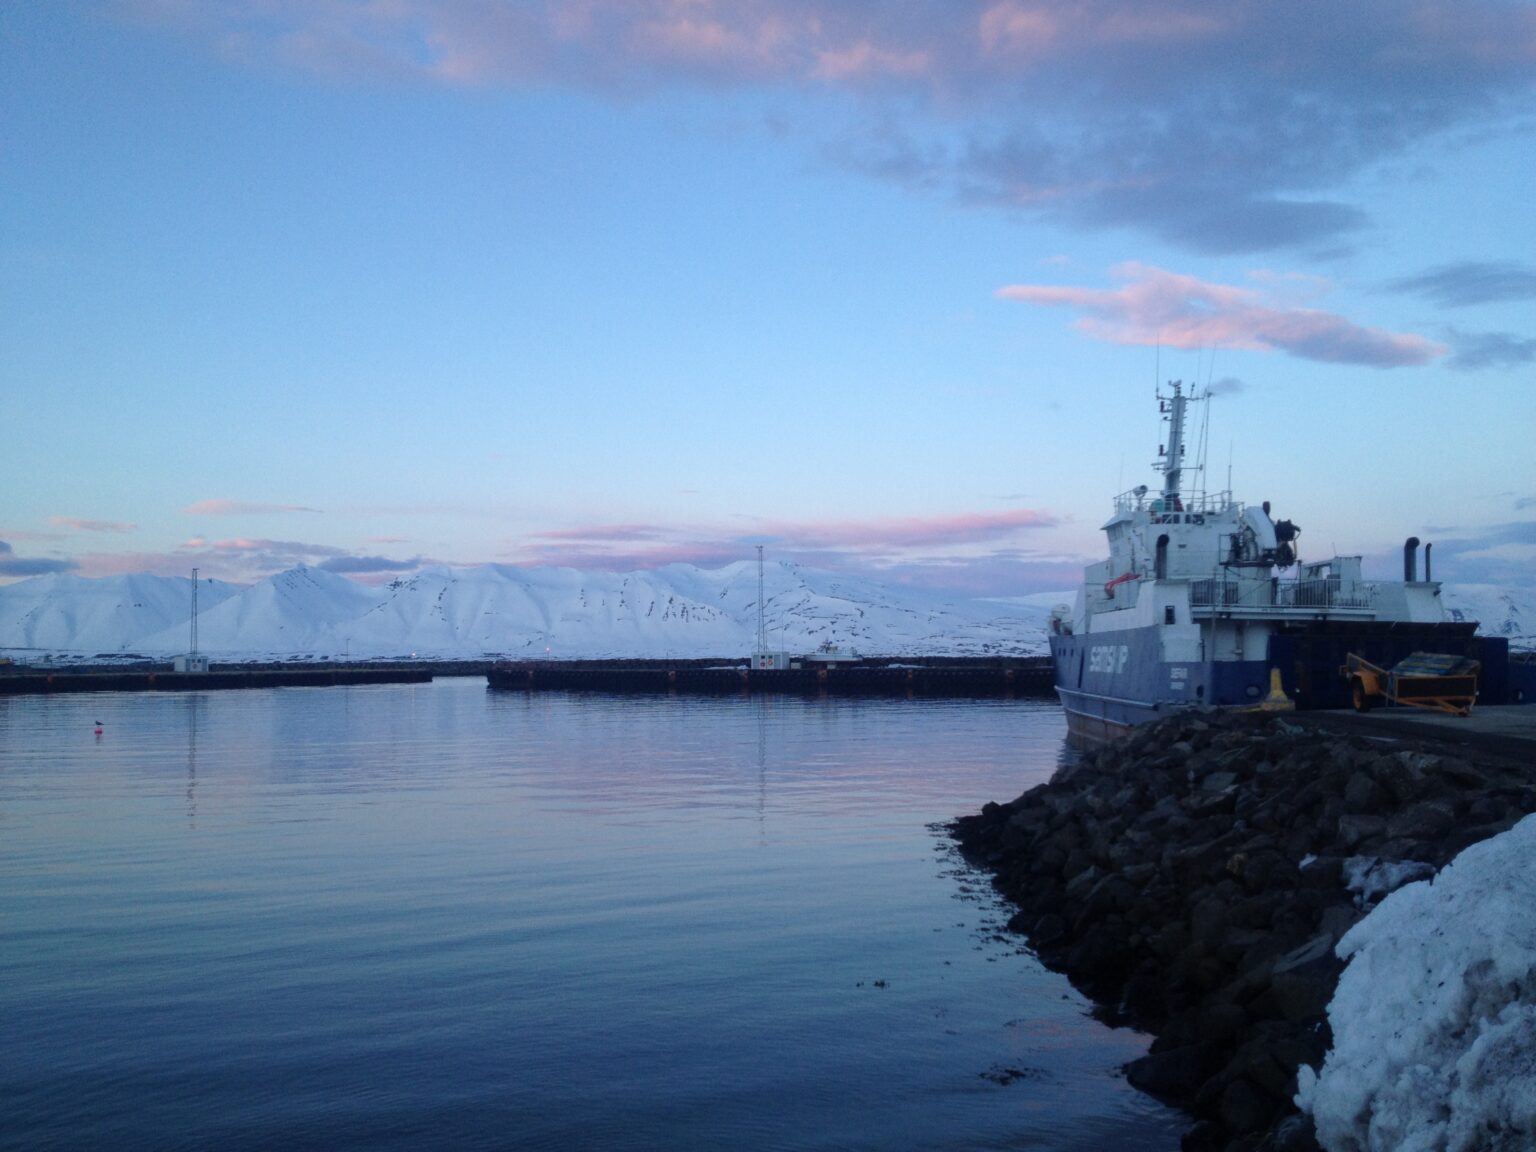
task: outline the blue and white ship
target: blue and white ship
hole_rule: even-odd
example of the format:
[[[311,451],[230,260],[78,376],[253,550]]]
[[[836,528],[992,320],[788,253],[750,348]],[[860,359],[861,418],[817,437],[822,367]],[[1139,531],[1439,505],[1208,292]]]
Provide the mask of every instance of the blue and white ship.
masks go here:
[[[1110,557],[1087,567],[1074,606],[1053,611],[1050,640],[1058,693],[1074,735],[1105,739],[1184,707],[1260,707],[1332,708],[1349,706],[1348,685],[1339,672],[1350,652],[1387,667],[1414,652],[1441,652],[1473,657],[1482,661],[1481,700],[1501,703],[1506,692],[1507,644],[1501,639],[1475,636],[1476,622],[1452,619],[1429,572],[1431,546],[1425,546],[1423,579],[1418,578],[1418,537],[1405,543],[1403,581],[1365,580],[1360,555],[1303,562],[1299,557],[1299,526],[1271,515],[1270,504],[1243,505],[1227,491],[1207,494],[1198,450],[1194,467],[1185,469],[1187,410],[1207,399],[1174,383],[1157,397],[1169,429],[1156,468],[1163,474],[1160,492],[1141,486],[1115,497],[1114,513],[1104,526]]]

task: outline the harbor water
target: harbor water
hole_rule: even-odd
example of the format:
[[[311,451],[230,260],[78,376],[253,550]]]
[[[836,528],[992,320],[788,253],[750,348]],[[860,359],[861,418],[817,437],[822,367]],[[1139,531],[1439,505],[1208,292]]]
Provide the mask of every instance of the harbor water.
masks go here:
[[[1061,710],[1046,702],[598,696],[488,692],[483,678],[410,685],[0,698],[0,1148],[13,1149],[409,1149],[1176,1149],[1182,1118],[1129,1089],[1117,1069],[1145,1050],[1146,1037],[1098,1023],[1081,997],[1001,928],[1008,912],[955,854],[941,823],[1045,780],[1067,754]]]

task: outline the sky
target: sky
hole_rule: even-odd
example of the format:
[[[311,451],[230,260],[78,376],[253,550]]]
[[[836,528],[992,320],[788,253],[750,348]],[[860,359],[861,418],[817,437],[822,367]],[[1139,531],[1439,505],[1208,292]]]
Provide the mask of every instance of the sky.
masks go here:
[[[1205,484],[1299,523],[1303,559],[1355,553],[1391,576],[1408,534],[1434,541],[1438,579],[1529,587],[1536,577],[1536,4],[1503,0],[1220,0],[131,0],[55,3],[0,6],[0,581],[53,572],[188,574],[249,583],[303,562],[374,583],[435,564],[566,565],[617,571],[768,557],[956,593],[999,596],[1071,588],[1097,557],[1114,493],[1157,480],[1159,381],[1208,388]]]

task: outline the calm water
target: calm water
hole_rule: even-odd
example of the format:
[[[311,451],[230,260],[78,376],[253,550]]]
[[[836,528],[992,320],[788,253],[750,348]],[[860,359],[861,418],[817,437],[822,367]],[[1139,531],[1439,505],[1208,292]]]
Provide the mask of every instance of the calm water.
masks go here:
[[[1038,703],[583,697],[492,693],[469,679],[408,686],[0,699],[0,1143],[9,1148],[1090,1149],[1176,1149],[1180,1122],[1115,1075],[1145,1040],[1091,1021],[1083,1000],[997,931],[1005,914],[930,825],[1014,794],[1053,771],[1063,751],[1060,711]]]

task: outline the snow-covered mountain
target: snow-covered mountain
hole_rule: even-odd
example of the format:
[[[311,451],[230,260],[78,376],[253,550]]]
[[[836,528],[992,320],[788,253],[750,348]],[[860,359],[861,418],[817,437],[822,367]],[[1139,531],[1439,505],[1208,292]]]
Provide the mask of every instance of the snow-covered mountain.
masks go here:
[[[1512,650],[1536,648],[1536,594],[1528,590],[1514,590],[1487,584],[1444,585],[1442,599],[1447,609],[1457,618],[1479,622],[1481,632],[1489,635],[1507,637]]]
[[[320,570],[301,566],[245,588],[207,581],[199,582],[198,649],[216,659],[303,658],[482,658],[487,656],[577,658],[745,657],[754,646],[757,627],[757,567],[747,561],[711,571],[683,565],[626,573],[588,572],[562,568],[435,567],[375,588]],[[958,599],[775,562],[765,568],[764,619],[770,647],[801,654],[827,641],[869,655],[1039,654],[1045,651],[1045,604]],[[136,575],[95,579],[49,575],[0,588],[0,648],[22,658],[45,654],[86,657],[132,654],[164,656],[188,650],[191,583],[184,578]]]
[[[0,648],[63,653],[119,652],[131,647],[133,641],[178,626],[181,638],[171,651],[186,650],[190,604],[190,579],[138,574],[92,579],[69,574],[46,574],[0,588]],[[198,589],[200,617],[218,604],[243,592],[239,586],[211,580],[200,580]]]

